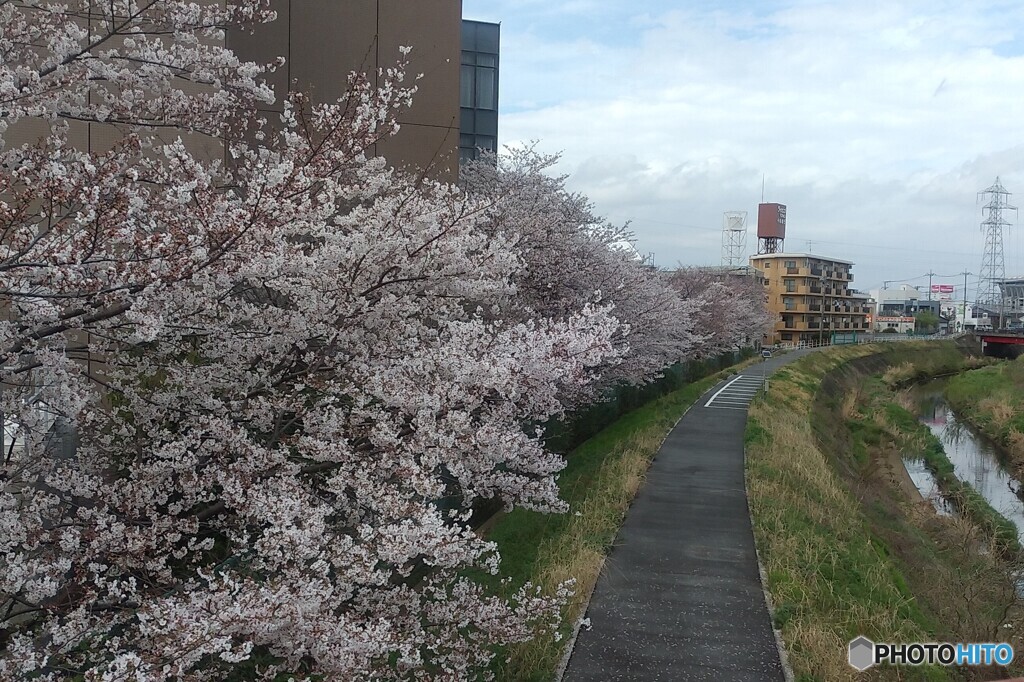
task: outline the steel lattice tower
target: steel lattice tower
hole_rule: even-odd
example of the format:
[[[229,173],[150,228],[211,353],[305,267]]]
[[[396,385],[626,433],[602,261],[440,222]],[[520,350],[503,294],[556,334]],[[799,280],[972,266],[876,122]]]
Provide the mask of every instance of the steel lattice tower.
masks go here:
[[[1002,301],[999,284],[1005,277],[1005,264],[1003,244],[1003,230],[1011,225],[1003,216],[1004,211],[1017,210],[1014,206],[1008,204],[1009,193],[1001,184],[998,176],[993,185],[978,193],[980,201],[989,200],[982,208],[984,219],[981,224],[981,229],[985,234],[985,248],[980,273],[978,303],[994,307],[1001,305]]]
[[[724,215],[722,242],[722,266],[738,267],[747,265],[746,254],[746,240],[747,230],[746,223],[747,211],[726,211]]]

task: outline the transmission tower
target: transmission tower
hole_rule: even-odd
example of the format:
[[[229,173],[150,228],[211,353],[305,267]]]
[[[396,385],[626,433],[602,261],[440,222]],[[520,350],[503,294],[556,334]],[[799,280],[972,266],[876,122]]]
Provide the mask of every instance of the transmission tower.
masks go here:
[[[1010,193],[1001,185],[998,176],[993,185],[978,193],[979,201],[988,201],[982,208],[984,219],[981,224],[981,229],[985,234],[985,246],[980,275],[978,302],[994,308],[1002,305],[1002,297],[999,285],[1005,278],[1005,264],[1003,244],[1003,230],[1011,225],[1003,216],[1004,211],[1016,211],[1016,207],[1007,204]]]
[[[722,265],[729,267],[740,267],[746,265],[746,238],[747,232],[746,223],[747,211],[726,211],[724,215],[722,242]]]

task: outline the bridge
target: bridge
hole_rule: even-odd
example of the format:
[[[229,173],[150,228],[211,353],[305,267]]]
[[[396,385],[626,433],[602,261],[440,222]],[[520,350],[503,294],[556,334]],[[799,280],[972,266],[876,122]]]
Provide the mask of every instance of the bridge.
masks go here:
[[[974,332],[981,343],[983,354],[994,357],[1008,358],[1012,359],[1020,356],[1024,351],[1024,331],[993,330],[995,331]]]

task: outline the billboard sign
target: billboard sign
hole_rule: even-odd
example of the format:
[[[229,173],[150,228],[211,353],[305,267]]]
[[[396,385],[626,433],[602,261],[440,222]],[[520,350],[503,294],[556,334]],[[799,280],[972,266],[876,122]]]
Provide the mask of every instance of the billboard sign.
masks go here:
[[[951,294],[954,292],[954,286],[945,284],[932,284],[931,289],[932,293]]]
[[[784,239],[786,230],[786,206],[782,204],[772,203],[763,203],[758,205],[758,219],[757,234],[759,238],[773,238]]]

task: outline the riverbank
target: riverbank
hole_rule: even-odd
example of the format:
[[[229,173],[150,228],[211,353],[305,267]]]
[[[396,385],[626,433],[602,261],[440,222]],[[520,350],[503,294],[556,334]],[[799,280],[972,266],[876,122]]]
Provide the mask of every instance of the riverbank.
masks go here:
[[[916,414],[905,407],[894,402],[886,402],[882,407],[902,450],[903,458],[923,460],[943,496],[961,516],[981,529],[985,538],[991,540],[997,552],[1011,560],[1019,556],[1022,550],[1017,527],[990,504],[982,493],[959,477],[940,440],[929,428],[920,422]]]
[[[846,662],[846,644],[860,634],[877,641],[1005,641],[1003,626],[1011,617],[1005,606],[1016,601],[1013,584],[996,555],[976,552],[983,535],[977,525],[936,515],[930,506],[907,496],[906,479],[891,474],[905,437],[890,419],[891,387],[907,379],[963,370],[970,351],[949,341],[899,344],[900,348],[836,348],[817,353],[777,373],[768,396],[754,402],[748,424],[748,490],[758,547],[766,574],[766,585],[775,605],[775,615],[797,680],[897,679],[906,680],[971,679],[964,671],[933,667],[880,668],[858,676]],[[1012,672],[992,670],[989,679]]]
[[[1012,460],[1018,476],[1024,474],[1024,356],[1015,360],[1000,362],[994,365],[970,371],[951,379],[945,393],[947,400],[964,420],[1004,448]]]

